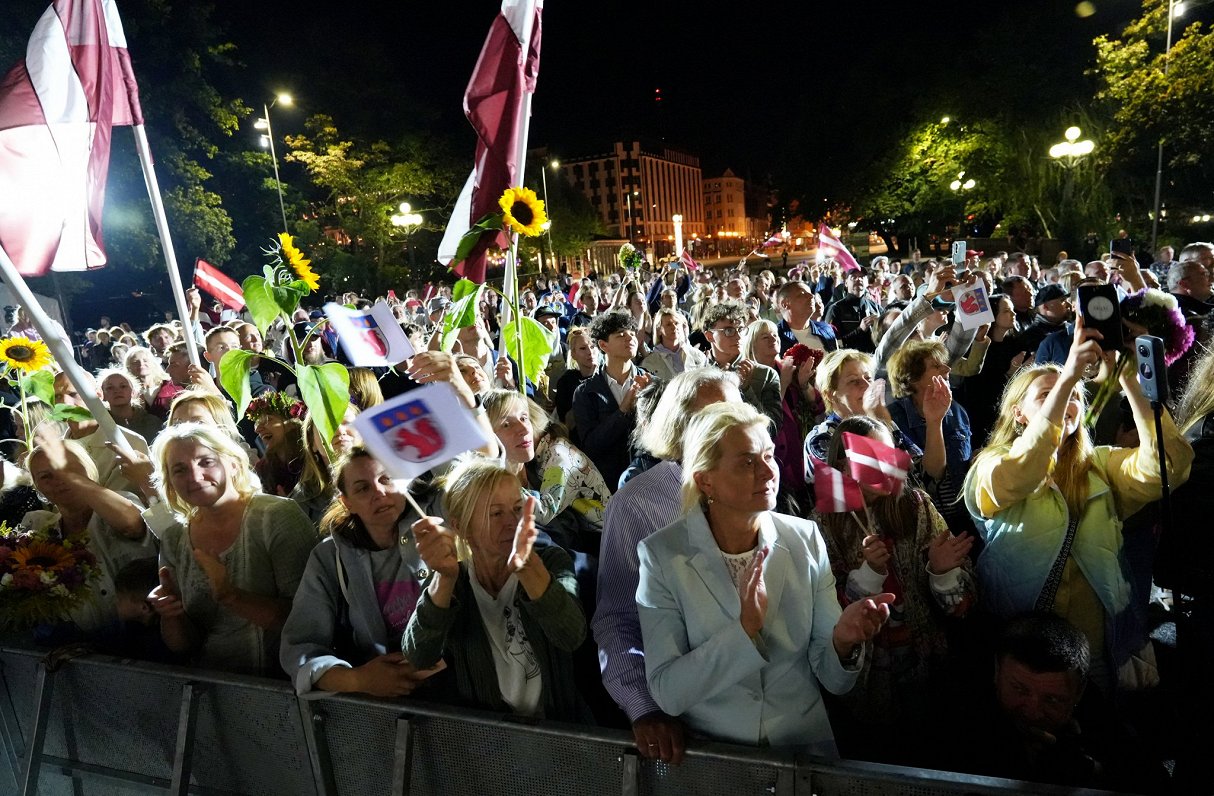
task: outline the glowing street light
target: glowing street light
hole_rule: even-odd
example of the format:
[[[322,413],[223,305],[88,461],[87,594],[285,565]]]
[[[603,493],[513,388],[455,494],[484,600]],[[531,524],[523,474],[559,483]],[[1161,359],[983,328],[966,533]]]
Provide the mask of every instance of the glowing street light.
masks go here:
[[[1048,153],[1050,157],[1061,162],[1066,167],[1073,167],[1078,160],[1094,151],[1095,145],[1091,139],[1078,140],[1081,134],[1080,128],[1071,125],[1064,133],[1064,141],[1056,143],[1049,148]]]
[[[289,232],[285,211],[283,193],[270,118],[269,109],[277,104],[286,107],[293,106],[293,97],[289,93],[279,92],[269,104],[263,104],[264,116],[256,120],[254,124],[255,129],[264,130],[265,134],[261,138],[261,146],[269,148],[271,154],[276,186],[284,232]]]

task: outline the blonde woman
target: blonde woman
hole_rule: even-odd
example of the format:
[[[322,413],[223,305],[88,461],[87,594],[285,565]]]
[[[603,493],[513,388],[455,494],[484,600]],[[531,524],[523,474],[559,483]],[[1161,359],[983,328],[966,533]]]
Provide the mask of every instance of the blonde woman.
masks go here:
[[[446,479],[444,494],[445,518],[426,517],[413,525],[418,552],[432,573],[403,637],[402,652],[414,667],[427,670],[443,659],[451,669],[460,702],[487,709],[558,720],[588,722],[591,717],[575,682],[572,653],[584,640],[587,625],[579,600],[572,560],[560,546],[540,544],[535,522],[535,497],[525,497],[515,474],[497,462],[478,457],[459,464]],[[467,545],[470,555],[463,561],[458,553],[459,541]]]
[[[636,596],[644,644],[646,673],[650,694],[665,714],[681,718],[688,728],[709,738],[754,746],[797,748],[817,755],[838,756],[819,684],[838,695],[852,689],[863,662],[865,646],[887,620],[892,594],[879,594],[840,608],[829,561],[818,528],[810,521],[774,512],[779,477],[766,417],[746,403],[707,406],[690,422],[683,450],[682,517],[639,544],[640,578]]]
[[[554,400],[557,418],[572,432],[574,427],[574,416],[572,411],[573,395],[579,385],[597,372],[599,361],[599,350],[591,338],[588,327],[575,327],[569,330],[567,337],[568,353],[567,368],[556,383]]]
[[[1136,448],[1094,446],[1083,422],[1085,399],[1081,380],[1084,369],[1105,360],[1096,331],[1086,329],[1080,316],[1065,364],[1025,367],[1010,380],[988,446],[976,456],[964,486],[965,503],[986,546],[978,561],[979,584],[984,603],[996,616],[1007,617],[1036,608],[1055,612],[1085,632],[1093,651],[1092,681],[1109,693],[1123,675],[1128,683],[1134,668],[1132,660],[1147,641],[1132,612],[1122,529],[1123,520],[1162,494],[1153,414],[1131,369],[1119,377],[1140,436]],[[1165,411],[1163,419],[1163,445],[1167,455],[1170,485],[1179,486],[1188,476],[1194,453]]]
[[[245,453],[225,431],[193,422],[168,427],[158,439],[153,451],[162,500],[180,516],[182,521],[161,532],[160,584],[149,596],[154,610],[160,615],[163,640],[172,652],[194,655],[202,666],[265,676],[278,671],[279,636],[311,550],[317,541],[317,531],[293,500],[261,494],[257,478],[248,465]]]
[[[669,381],[682,372],[704,366],[707,357],[688,342],[689,328],[687,320],[683,313],[675,309],[662,308],[657,312],[652,337],[653,350],[641,362],[642,367],[664,381]]]
[[[136,379],[125,370],[109,369],[100,372],[96,377],[100,395],[115,422],[140,435],[150,445],[163,426],[163,421],[143,408],[140,386]]]
[[[162,420],[167,419],[168,407],[167,403],[156,403],[162,388],[171,379],[161,364],[161,360],[148,347],[136,346],[128,350],[123,363],[125,370],[137,381],[140,405]]]

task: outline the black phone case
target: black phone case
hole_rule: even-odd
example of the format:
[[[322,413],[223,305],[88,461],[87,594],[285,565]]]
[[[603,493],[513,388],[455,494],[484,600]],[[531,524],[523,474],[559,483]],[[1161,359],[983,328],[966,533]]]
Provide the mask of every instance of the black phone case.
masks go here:
[[[1083,316],[1085,328],[1097,330],[1103,335],[1099,342],[1102,349],[1107,351],[1114,350],[1121,351],[1124,347],[1124,330],[1116,288],[1111,285],[1104,284],[1100,285],[1081,285],[1078,290],[1079,313]],[[1090,310],[1092,299],[1101,298],[1111,303],[1111,312],[1106,318],[1095,317]]]

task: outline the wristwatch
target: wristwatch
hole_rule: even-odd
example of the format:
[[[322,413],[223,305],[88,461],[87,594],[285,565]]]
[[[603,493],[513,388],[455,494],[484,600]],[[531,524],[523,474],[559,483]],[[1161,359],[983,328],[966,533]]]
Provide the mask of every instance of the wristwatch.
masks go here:
[[[844,668],[854,668],[859,664],[863,651],[863,644],[856,644],[845,657],[841,658],[841,662]]]

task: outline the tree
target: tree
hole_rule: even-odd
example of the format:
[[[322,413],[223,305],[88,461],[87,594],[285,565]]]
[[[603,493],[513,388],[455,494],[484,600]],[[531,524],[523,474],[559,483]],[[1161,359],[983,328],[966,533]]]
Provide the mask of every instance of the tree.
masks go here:
[[[433,251],[428,245],[440,219],[444,224],[449,212],[446,206],[459,193],[459,177],[441,143],[415,135],[391,144],[383,141],[357,142],[342,135],[331,117],[317,114],[307,121],[305,135],[288,136],[286,160],[302,164],[314,189],[298,234],[335,290],[362,290],[377,294],[411,281],[410,263],[417,257],[406,253],[406,245]],[[406,234],[390,222],[402,200],[431,211],[423,228]]]
[[[547,263],[549,248],[558,256],[575,257],[582,255],[595,239],[606,235],[606,230],[598,214],[585,195],[561,174],[549,171],[547,175],[547,210],[551,223],[550,233],[533,239],[521,238],[520,249],[533,260],[542,247]],[[528,163],[525,181],[541,198],[545,198],[543,171],[547,164],[538,160]]]
[[[1154,182],[1158,144],[1163,141],[1165,183],[1163,195],[1175,218],[1186,218],[1194,209],[1208,209],[1210,198],[1209,187],[1214,177],[1214,138],[1209,133],[1209,120],[1214,109],[1214,32],[1198,22],[1186,23],[1183,17],[1173,19],[1173,40],[1170,52],[1164,56],[1169,4],[1166,0],[1143,0],[1141,16],[1126,26],[1120,37],[1100,36],[1095,39],[1096,63],[1090,74],[1098,80],[1097,100],[1111,121],[1106,147],[1097,154],[1107,163],[1118,206],[1140,229],[1150,224],[1148,216],[1153,206]]]

